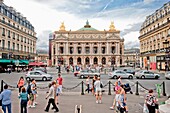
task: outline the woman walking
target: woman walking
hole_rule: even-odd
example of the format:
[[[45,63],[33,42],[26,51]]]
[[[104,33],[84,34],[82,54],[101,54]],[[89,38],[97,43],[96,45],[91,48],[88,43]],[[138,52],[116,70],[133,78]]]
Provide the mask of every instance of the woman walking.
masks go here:
[[[17,84],[17,85],[19,89],[19,94],[21,91],[21,89],[24,85],[24,78],[21,76]]]
[[[25,87],[22,87],[21,92],[19,95],[20,100],[21,99],[20,103],[21,107],[21,113],[27,113],[27,105],[28,99],[28,95],[26,91]]]

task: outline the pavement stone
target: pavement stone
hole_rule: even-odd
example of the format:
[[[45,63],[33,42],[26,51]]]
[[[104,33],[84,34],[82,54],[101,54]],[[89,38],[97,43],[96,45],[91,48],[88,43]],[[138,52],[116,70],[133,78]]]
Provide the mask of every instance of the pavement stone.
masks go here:
[[[79,92],[63,92],[61,96],[59,98],[59,104],[58,106],[60,111],[58,112],[61,113],[75,113],[75,105],[82,105],[82,113],[113,113],[114,111],[109,109],[109,108],[112,104],[114,96],[112,92],[112,95],[109,95],[105,92],[103,95],[102,100],[102,104],[96,104],[95,102],[95,98],[91,93],[89,94],[85,93],[85,95],[81,95],[81,93]],[[140,95],[138,96],[130,94],[127,94],[127,104],[129,109],[129,113],[142,113],[143,108],[142,108],[144,100],[145,93],[140,93]],[[46,90],[40,90],[39,88],[38,92],[38,96],[37,98],[38,106],[37,104],[36,108],[28,108],[28,113],[44,113],[44,108],[46,107],[47,101],[45,98],[46,92]],[[15,89],[13,90],[12,91],[12,107],[13,113],[19,113],[20,107],[18,96],[18,91],[19,90]],[[161,97],[163,98],[159,98],[159,102],[165,101],[167,97]],[[53,113],[52,109],[51,111],[50,109],[49,113]]]

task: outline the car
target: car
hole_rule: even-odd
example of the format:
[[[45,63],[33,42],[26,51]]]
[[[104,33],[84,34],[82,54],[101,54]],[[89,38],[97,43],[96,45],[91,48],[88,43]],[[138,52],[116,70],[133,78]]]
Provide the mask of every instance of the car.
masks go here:
[[[141,70],[137,72],[136,71],[135,75],[137,79],[142,78],[140,79],[151,78],[159,79],[160,77],[160,75],[158,74],[156,74],[150,71],[146,70]]]
[[[28,82],[29,81],[32,79],[45,81],[50,80],[52,80],[52,76],[49,74],[45,73],[41,71],[28,71],[25,76],[25,78]]]
[[[46,68],[40,67],[37,68],[37,67],[32,70],[34,71],[41,71],[47,73],[47,72]]]
[[[165,73],[165,77],[166,79],[170,79],[170,71]]]
[[[133,74],[127,73],[125,71],[121,70],[116,70],[112,72],[109,72],[108,74],[109,78],[113,78],[116,79],[120,76],[122,78],[134,79],[133,78]]]
[[[77,74],[77,77],[81,78],[85,78],[89,76],[89,77],[93,77],[94,76],[100,77],[100,73],[98,72],[93,71],[95,70],[81,70],[83,71],[79,71],[81,72]]]
[[[129,73],[135,75],[135,71],[130,69],[123,69],[123,71],[126,71],[124,72]]]

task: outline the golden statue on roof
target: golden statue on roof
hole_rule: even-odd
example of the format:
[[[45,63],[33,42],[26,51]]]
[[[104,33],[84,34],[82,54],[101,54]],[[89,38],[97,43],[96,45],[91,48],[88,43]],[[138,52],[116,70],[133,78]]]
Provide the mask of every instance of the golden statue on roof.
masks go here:
[[[115,31],[116,30],[114,24],[114,22],[112,21],[110,26],[109,29],[110,27],[109,31]]]
[[[59,32],[60,31],[66,31],[65,28],[64,22],[62,22],[60,28]]]

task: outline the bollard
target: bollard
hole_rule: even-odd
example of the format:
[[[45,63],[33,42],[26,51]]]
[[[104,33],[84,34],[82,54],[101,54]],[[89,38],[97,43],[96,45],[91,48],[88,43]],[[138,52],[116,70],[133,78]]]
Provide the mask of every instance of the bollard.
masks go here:
[[[84,95],[84,82],[82,80],[82,90],[81,95]]]
[[[108,95],[111,95],[111,82],[109,80],[109,86]]]
[[[165,82],[163,80],[163,96],[166,96],[165,89]]]
[[[136,83],[136,93],[134,94],[139,95],[138,88],[138,80]]]
[[[3,80],[1,80],[1,93],[3,90]]]

